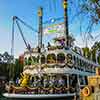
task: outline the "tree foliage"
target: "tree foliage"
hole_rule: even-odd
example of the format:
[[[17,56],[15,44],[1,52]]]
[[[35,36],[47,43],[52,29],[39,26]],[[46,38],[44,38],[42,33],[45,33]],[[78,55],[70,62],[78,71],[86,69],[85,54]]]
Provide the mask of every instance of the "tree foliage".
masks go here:
[[[92,49],[93,53],[92,51],[93,59],[95,59],[97,57],[97,60],[100,65],[100,42],[95,42],[91,49]],[[97,56],[96,55],[97,52]],[[95,54],[95,55],[94,56],[94,54]]]
[[[20,63],[19,59],[15,59],[15,63],[12,63],[13,57],[12,56],[7,53],[9,52],[5,52],[2,54],[0,54],[0,74],[1,76],[5,76],[6,78],[10,80],[11,79],[13,79],[19,76],[23,69],[23,64]]]

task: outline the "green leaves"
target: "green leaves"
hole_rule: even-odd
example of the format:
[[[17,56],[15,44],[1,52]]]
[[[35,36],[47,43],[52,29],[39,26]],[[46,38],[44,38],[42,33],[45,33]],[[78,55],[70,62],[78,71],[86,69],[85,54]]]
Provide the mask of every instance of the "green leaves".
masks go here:
[[[93,3],[98,3],[99,0],[89,0]]]

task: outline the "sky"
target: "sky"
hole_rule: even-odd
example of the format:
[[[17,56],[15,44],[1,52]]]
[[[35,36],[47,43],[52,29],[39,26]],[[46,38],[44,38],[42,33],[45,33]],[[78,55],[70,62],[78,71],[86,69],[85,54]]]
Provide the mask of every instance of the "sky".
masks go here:
[[[35,29],[38,30],[38,19],[37,12],[39,7],[42,6],[43,8],[44,13],[43,14],[43,22],[49,21],[50,19],[54,18],[58,18],[63,16],[63,7],[62,0],[0,0],[0,53],[4,53],[6,50],[10,55],[11,49],[11,42],[12,24],[12,18],[13,16],[17,16],[24,21],[30,25]],[[69,27],[69,32],[73,34],[77,40],[76,43],[79,46],[83,46],[84,44],[81,38],[79,29],[80,21],[78,21],[83,19],[78,19],[70,21],[72,19],[78,9],[77,5],[73,5],[73,6],[71,6],[68,13],[69,15],[69,22],[70,22]],[[17,57],[25,51],[25,47],[26,48],[21,36],[19,33],[18,29],[15,24],[15,34],[14,51],[14,55]],[[30,30],[26,27],[21,24],[20,25],[23,31],[26,41],[30,43],[32,46],[32,47],[36,46],[38,40],[37,38],[38,34],[37,33]],[[46,36],[43,38],[43,42],[46,42],[52,38],[54,36],[52,36],[48,35],[50,36]],[[58,23],[63,21],[63,19],[62,18],[62,20],[55,22]],[[43,26],[49,26],[48,22],[47,24]],[[96,33],[100,32],[99,31],[97,28]],[[72,9],[74,8],[74,6],[76,6],[76,9]]]
[[[49,14],[47,15],[48,14],[44,14],[43,19],[45,21],[52,17],[52,16],[56,17],[57,16],[60,16],[60,13],[57,13],[56,16],[53,16],[55,15],[54,10],[52,6],[51,7],[53,11],[52,12],[54,13],[50,14],[50,8],[48,2],[50,0],[0,0],[0,53],[2,53],[6,51],[8,51],[10,54],[11,48],[11,41],[12,25],[12,18],[13,16],[17,16],[26,22],[33,27],[38,30],[38,20],[37,11],[40,6],[41,6],[45,9],[44,12]],[[25,49],[26,48],[21,36],[20,35],[17,28],[16,27],[15,25],[15,31],[16,29],[15,35],[14,52],[15,57],[17,54],[17,56],[22,53]],[[21,26],[21,27],[23,30],[24,35],[27,41],[31,43],[33,46],[34,44],[35,42],[36,44],[37,38],[36,40],[37,36],[37,33],[31,31],[27,28],[22,25]],[[30,40],[32,41],[29,41]]]

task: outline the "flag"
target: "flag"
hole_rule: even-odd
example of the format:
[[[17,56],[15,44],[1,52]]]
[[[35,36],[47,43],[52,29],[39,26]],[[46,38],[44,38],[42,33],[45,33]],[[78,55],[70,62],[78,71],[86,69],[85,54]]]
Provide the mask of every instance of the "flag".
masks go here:
[[[44,35],[55,34],[64,34],[64,23],[60,23],[58,24],[54,24],[47,27],[43,28],[43,31]]]

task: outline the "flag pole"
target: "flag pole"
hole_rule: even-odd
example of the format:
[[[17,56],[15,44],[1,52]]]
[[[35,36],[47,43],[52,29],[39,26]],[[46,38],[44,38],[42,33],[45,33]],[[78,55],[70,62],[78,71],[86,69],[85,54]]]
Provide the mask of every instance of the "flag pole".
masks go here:
[[[42,18],[43,20],[43,8],[41,6],[38,11],[39,21],[39,26],[38,39],[39,52],[40,54],[41,52],[42,44],[42,40],[43,28],[42,27],[43,23]]]
[[[64,12],[64,28],[65,40],[65,47],[68,48],[69,48],[69,37],[68,24],[68,0],[64,0],[63,2]]]
[[[38,37],[38,46],[39,60],[39,66],[38,67],[39,73],[38,73],[41,78],[41,52],[42,54],[41,50],[43,46],[42,44],[42,40],[43,30],[43,25],[42,27],[43,23],[43,8],[41,6],[38,11],[39,22],[39,26]]]

